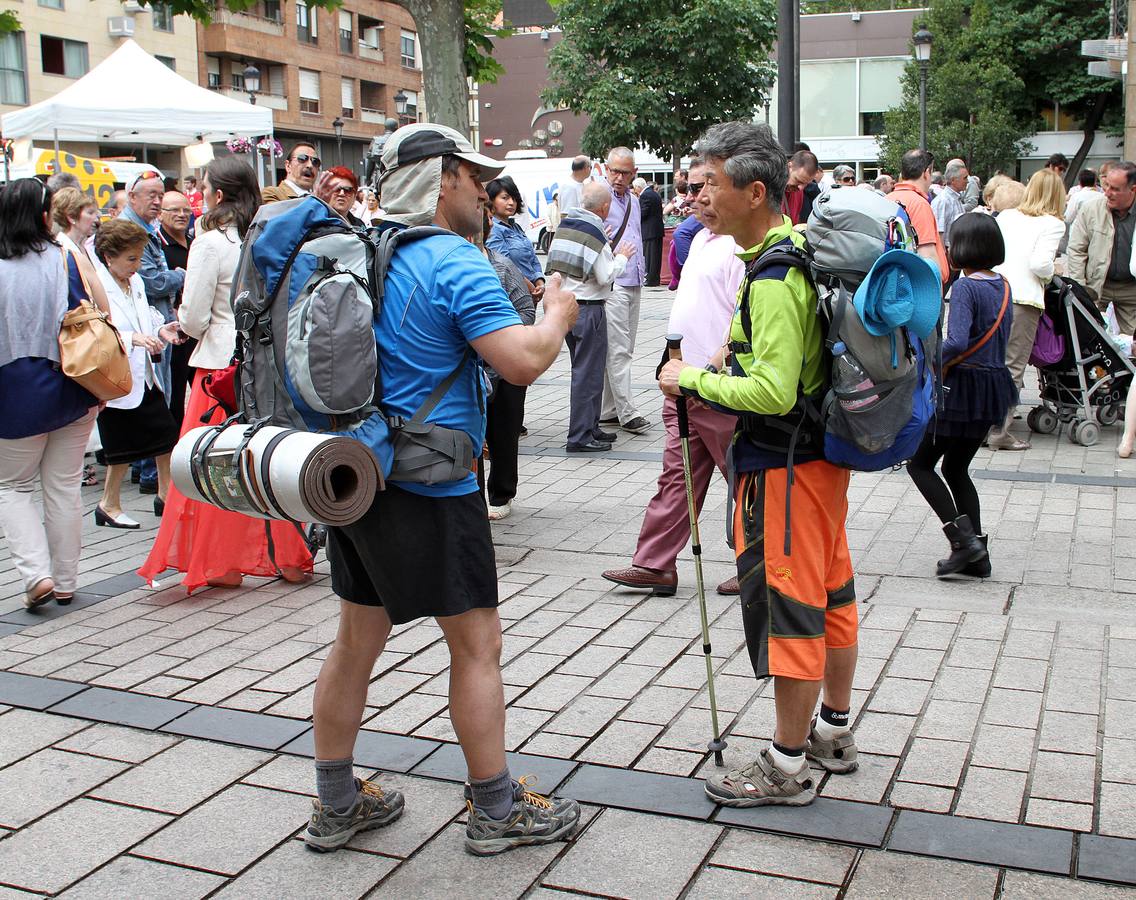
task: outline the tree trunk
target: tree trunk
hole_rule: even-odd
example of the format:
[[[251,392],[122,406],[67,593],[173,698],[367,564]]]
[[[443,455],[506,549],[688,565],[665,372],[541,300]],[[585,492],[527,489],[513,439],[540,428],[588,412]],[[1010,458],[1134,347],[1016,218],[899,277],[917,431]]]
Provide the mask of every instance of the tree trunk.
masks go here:
[[[1067,189],[1074,184],[1084,162],[1088,155],[1104,113],[1108,100],[1108,94],[1103,92],[1097,94],[1093,105],[1086,116],[1082,142],[1065,175],[1065,185]],[[1130,149],[1126,147],[1126,152]]]
[[[681,166],[682,146],[676,143],[671,147],[672,157],[672,176],[674,180],[677,180],[677,176]]]
[[[464,69],[465,33],[464,24],[464,8],[462,0],[395,0],[415,19],[422,50],[422,68],[426,110],[429,121],[454,128],[468,137],[470,131],[467,81]]]

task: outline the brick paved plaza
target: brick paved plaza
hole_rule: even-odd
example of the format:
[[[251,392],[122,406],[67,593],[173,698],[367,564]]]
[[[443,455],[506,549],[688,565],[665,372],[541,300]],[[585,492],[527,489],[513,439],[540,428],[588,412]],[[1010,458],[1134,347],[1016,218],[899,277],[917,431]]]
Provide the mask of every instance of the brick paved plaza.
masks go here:
[[[241,590],[207,590],[187,599],[179,586],[146,588],[133,573],[146,554],[155,526],[135,488],[125,495],[127,511],[146,523],[141,533],[96,529],[88,517],[80,593],[72,606],[28,614],[4,547],[0,564],[0,899],[62,893],[68,897],[561,897],[572,892],[604,897],[1107,898],[1135,895],[1136,849],[1136,464],[1115,459],[1116,428],[1087,450],[1057,436],[1035,436],[1030,453],[980,453],[976,461],[995,574],[989,582],[940,582],[929,575],[946,545],[937,523],[903,472],[853,476],[849,525],[863,625],[853,707],[862,765],[852,776],[818,776],[821,798],[810,808],[719,810],[706,800],[699,779],[714,766],[705,749],[710,727],[691,557],[680,558],[678,596],[654,599],[603,581],[601,570],[628,563],[661,460],[662,425],[639,437],[620,436],[613,454],[568,457],[563,450],[568,404],[567,356],[529,391],[520,488],[512,517],[496,525],[511,770],[585,803],[585,825],[573,841],[480,860],[462,850],[464,767],[447,714],[447,652],[432,620],[397,629],[375,673],[355,762],[406,792],[407,815],[330,856],[309,853],[298,839],[314,793],[310,715],[315,676],[334,636],[338,613],[322,555],[307,586],[250,578]],[[752,678],[735,601],[712,594],[732,570],[724,529],[724,483],[715,480],[702,519],[718,697],[731,765],[750,758],[772,736],[773,692]],[[647,289],[636,370],[641,410],[658,423],[661,398],[652,380],[672,295]],[[84,491],[88,513],[102,488]]]

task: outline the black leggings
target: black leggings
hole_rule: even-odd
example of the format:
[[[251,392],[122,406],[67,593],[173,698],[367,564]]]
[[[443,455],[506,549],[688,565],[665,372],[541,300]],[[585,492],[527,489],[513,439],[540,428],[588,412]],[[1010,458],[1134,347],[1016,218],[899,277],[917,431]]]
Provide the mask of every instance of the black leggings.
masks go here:
[[[969,466],[981,446],[982,438],[970,438],[934,436],[929,431],[917,451],[907,465],[907,471],[920,492],[944,525],[963,514],[969,517],[975,533],[981,534],[980,507],[977,491],[969,473]],[[941,459],[942,478],[934,469]]]

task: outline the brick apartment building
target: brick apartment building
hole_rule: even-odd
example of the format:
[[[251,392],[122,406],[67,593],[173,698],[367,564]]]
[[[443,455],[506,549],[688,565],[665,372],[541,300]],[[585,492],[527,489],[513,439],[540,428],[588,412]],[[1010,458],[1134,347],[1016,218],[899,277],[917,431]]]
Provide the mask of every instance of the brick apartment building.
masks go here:
[[[210,25],[198,25],[198,83],[242,101],[248,100],[243,73],[250,63],[260,71],[261,84],[256,103],[274,109],[275,136],[286,147],[298,138],[314,139],[325,167],[342,163],[362,174],[362,158],[373,136],[382,132],[382,121],[391,116],[406,124],[423,118],[421,52],[414,22],[403,8],[380,0],[348,0],[337,10],[311,8],[301,0],[260,0],[246,12],[219,11]],[[338,117],[343,123],[341,149],[337,144],[333,123]],[[405,110],[397,110],[394,97],[401,91],[407,97]],[[282,164],[277,160],[278,174],[283,177]]]

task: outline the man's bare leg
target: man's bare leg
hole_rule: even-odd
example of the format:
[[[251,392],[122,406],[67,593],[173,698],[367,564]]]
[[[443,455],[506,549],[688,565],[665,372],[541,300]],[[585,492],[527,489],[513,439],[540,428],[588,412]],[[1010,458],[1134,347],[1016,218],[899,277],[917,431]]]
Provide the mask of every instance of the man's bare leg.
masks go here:
[[[827,648],[826,653],[826,661],[823,685],[823,703],[834,710],[850,710],[852,685],[858,657],[858,645],[844,648]]]
[[[776,726],[774,742],[783,747],[795,749],[799,748],[803,749],[807,741],[811,721],[821,689],[821,681],[812,681],[776,676],[774,684],[776,715]]]

